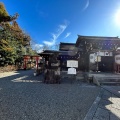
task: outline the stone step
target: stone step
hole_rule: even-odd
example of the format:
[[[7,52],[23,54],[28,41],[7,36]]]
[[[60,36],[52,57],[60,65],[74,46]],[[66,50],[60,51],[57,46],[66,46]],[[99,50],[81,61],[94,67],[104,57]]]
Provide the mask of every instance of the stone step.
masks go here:
[[[82,74],[77,74],[78,77],[84,77],[84,75]]]
[[[113,79],[115,78],[110,79],[106,78],[108,79],[105,78],[103,79],[98,79],[99,82],[105,82],[103,81],[108,82],[120,82],[120,79]]]
[[[103,78],[114,79],[112,78],[116,79],[120,79],[120,76],[95,76],[95,77],[103,79],[101,78]]]
[[[100,85],[107,85],[116,86],[120,86],[120,82],[100,82]]]
[[[105,77],[101,77],[103,78],[97,77],[93,77],[93,82],[99,86],[100,85],[120,85],[120,78],[118,77],[114,77],[116,78],[112,77],[113,78]],[[108,80],[108,78],[109,78],[109,79]]]
[[[82,76],[76,76],[76,79],[79,80],[83,80],[85,78]]]

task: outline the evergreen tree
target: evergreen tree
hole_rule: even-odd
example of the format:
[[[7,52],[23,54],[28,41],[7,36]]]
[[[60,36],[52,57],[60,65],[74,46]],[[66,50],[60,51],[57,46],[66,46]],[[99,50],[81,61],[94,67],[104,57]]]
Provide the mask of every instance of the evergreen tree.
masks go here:
[[[31,54],[33,55],[35,54],[31,47],[30,48],[30,43],[31,39],[29,35],[28,35],[24,32],[23,31],[19,26],[17,22],[14,20],[18,17],[14,16],[13,17],[9,16],[8,12],[7,12],[3,3],[0,3],[0,25],[3,29],[4,30],[0,30],[0,54],[1,54],[3,59],[1,60],[6,64],[13,64],[16,62],[14,61],[19,61],[21,60],[23,55],[27,54]],[[30,49],[26,50],[26,47]]]

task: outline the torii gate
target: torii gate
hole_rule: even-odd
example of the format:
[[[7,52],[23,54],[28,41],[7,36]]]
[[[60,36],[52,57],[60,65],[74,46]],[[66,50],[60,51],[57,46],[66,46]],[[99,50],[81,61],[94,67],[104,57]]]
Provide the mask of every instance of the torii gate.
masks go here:
[[[23,58],[23,67],[26,71],[27,67],[27,63],[30,61],[34,60],[36,63],[36,68],[38,71],[38,65],[39,61],[43,58],[38,55],[30,56],[32,55],[24,55]]]
[[[33,55],[35,56],[31,56],[33,60],[34,59],[36,62],[36,68],[38,71],[38,65],[39,61],[43,58],[38,55]]]

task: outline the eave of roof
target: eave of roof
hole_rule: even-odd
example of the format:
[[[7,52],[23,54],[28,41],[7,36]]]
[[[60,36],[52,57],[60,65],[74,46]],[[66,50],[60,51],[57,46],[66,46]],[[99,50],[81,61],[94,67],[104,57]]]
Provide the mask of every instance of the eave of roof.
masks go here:
[[[75,45],[75,43],[68,43],[60,42],[60,45]]]
[[[81,40],[87,40],[87,41],[91,40],[98,41],[98,40],[103,41],[101,40],[105,41],[103,40],[107,41],[105,40],[112,41],[120,41],[120,37],[119,39],[117,35],[117,37],[112,37],[98,36],[86,36],[78,35],[77,41],[76,42],[76,46],[78,46],[78,44],[79,44]]]
[[[91,38],[92,39],[97,38],[104,39],[108,38],[113,39],[120,39],[118,36],[114,37],[106,36],[88,36],[78,35],[78,39],[79,37],[82,38]]]

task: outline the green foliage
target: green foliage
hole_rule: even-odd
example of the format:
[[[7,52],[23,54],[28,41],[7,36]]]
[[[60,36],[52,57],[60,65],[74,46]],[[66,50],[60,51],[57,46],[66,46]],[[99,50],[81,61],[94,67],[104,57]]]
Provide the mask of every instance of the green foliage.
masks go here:
[[[5,22],[9,22],[14,20],[18,18],[16,17],[20,16],[16,13],[14,16],[9,16],[9,15],[5,8],[4,4],[0,2],[0,23]]]
[[[3,61],[5,62],[3,63],[10,64],[14,64],[16,60],[17,61],[18,61],[22,60],[22,56],[26,54],[34,55],[35,54],[33,50],[31,49],[30,45],[30,41],[31,39],[29,35],[28,35],[21,29],[16,21],[12,21],[12,24],[11,24],[7,21],[8,22],[2,21],[2,23],[0,19],[0,25],[3,29],[4,30],[0,30],[0,54],[1,54],[3,59],[2,60]],[[1,2],[0,4],[0,18],[4,17],[9,16],[3,4]],[[29,48],[27,51],[26,48]],[[1,59],[0,61],[1,62]]]
[[[9,16],[7,12],[3,3],[0,3],[0,16],[5,16],[3,17]]]

